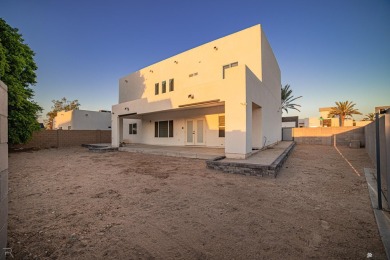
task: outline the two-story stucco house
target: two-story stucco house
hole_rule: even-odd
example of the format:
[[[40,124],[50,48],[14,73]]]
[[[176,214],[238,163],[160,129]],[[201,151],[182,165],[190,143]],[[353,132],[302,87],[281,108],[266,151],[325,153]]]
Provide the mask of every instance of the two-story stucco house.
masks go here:
[[[277,61],[260,25],[257,25],[202,45],[151,65],[120,79],[119,84],[119,104],[112,106],[112,146],[117,147],[122,142],[161,145],[218,147],[224,148],[227,158],[246,158],[252,151],[278,142],[281,138],[281,74]]]
[[[59,111],[53,121],[53,129],[58,130],[56,129],[69,130],[111,130],[111,115],[110,111],[102,110],[98,111],[80,110],[76,109],[69,111]]]

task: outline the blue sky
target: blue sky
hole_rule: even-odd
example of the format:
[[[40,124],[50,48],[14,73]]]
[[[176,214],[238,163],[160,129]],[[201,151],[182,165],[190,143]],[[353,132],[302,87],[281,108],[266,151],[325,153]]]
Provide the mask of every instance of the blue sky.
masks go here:
[[[335,101],[353,100],[360,111],[365,114],[372,112],[375,106],[390,105],[390,0],[282,0],[202,1],[170,0],[162,1],[154,0],[135,1],[117,0],[110,1],[94,0],[63,1],[43,0],[0,0],[0,15],[8,24],[19,29],[26,42],[36,53],[35,59],[38,66],[38,82],[35,86],[35,100],[45,109],[43,116],[51,109],[51,100],[65,97],[79,100],[82,109],[90,110],[111,109],[111,105],[118,103],[118,79],[146,66],[199,45],[257,24],[261,24],[272,47],[282,72],[282,85],[290,84],[296,96],[303,95],[298,101],[302,106],[300,113],[291,111],[288,115],[297,115],[304,117],[319,116],[318,107],[333,106]]]

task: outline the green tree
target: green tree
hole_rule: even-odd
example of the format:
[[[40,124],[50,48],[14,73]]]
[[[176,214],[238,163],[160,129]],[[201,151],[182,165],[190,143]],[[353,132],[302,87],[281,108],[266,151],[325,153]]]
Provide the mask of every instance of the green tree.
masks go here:
[[[4,20],[0,18],[0,78],[8,87],[8,139],[10,144],[18,144],[27,142],[32,137],[32,133],[40,129],[40,126],[37,120],[38,114],[43,110],[37,103],[33,101],[34,92],[31,86],[36,83],[36,74],[37,66],[34,61],[34,53],[27,44],[25,44],[21,34],[18,33],[18,29],[10,27]]]
[[[356,104],[350,101],[345,101],[343,102],[335,102],[336,106],[334,108],[333,106],[330,112],[329,111],[329,115],[330,119],[332,117],[339,116],[339,117],[341,121],[341,126],[344,126],[344,122],[346,117],[352,117],[353,114],[357,114],[361,115],[363,113],[361,113],[356,109],[354,108]]]
[[[290,89],[290,85],[288,84],[281,88],[281,101],[282,111],[283,113],[283,109],[286,113],[288,113],[288,109],[294,109],[300,112],[300,110],[296,107],[302,107],[298,104],[291,103],[297,99],[301,98],[303,96],[295,97],[292,94],[292,89]]]
[[[51,107],[53,109],[46,114],[47,118],[45,121],[45,125],[46,129],[48,129],[52,130],[54,126],[53,123],[54,123],[54,119],[57,115],[57,113],[61,111],[65,111],[78,110],[81,104],[77,101],[79,100],[68,101],[67,98],[63,97],[62,99],[58,100],[52,100],[53,106]]]
[[[366,113],[366,117],[362,120],[365,121],[374,121],[375,119],[375,114],[373,113],[368,113],[367,115]]]

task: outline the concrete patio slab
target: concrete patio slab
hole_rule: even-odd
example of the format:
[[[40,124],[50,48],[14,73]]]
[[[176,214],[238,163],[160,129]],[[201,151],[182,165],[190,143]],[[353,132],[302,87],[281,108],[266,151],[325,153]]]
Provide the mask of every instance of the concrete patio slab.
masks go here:
[[[219,170],[230,173],[258,176],[271,176],[276,177],[277,173],[285,161],[295,145],[295,142],[289,141],[283,141],[264,150],[258,151],[254,151],[252,155],[245,159],[229,159],[225,157],[224,148],[192,147],[194,146],[163,146],[140,144],[128,144],[122,147],[119,147],[119,151],[159,155],[177,157],[193,158],[206,160],[207,168]]]
[[[208,160],[209,159],[213,159],[220,156],[224,156],[224,149],[222,148],[193,147],[189,146],[182,147],[176,146],[161,146],[141,144],[128,144],[125,146],[119,148],[119,151],[132,152],[150,154],[167,156],[178,157],[192,158]]]
[[[271,165],[289,146],[294,142],[290,141],[282,141],[275,145],[267,148],[267,149],[255,152],[249,157],[245,159],[232,159],[226,158],[220,161],[225,162],[233,162],[250,164],[265,165]]]
[[[207,167],[211,169],[220,170],[224,172],[230,173],[247,175],[252,176],[260,176],[258,177],[270,176],[275,177],[282,166],[295,146],[295,142],[289,141],[283,141],[275,145],[266,149],[253,154],[253,155],[246,159],[241,160],[235,159],[228,159],[223,156],[215,159],[206,161]]]

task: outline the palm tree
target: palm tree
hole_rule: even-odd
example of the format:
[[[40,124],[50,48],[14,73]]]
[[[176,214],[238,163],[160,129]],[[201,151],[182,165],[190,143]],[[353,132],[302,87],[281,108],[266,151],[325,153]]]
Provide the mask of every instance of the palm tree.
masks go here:
[[[375,114],[373,113],[368,113],[364,119],[362,120],[365,121],[374,121],[375,119]]]
[[[296,107],[302,107],[298,104],[291,103],[297,99],[301,98],[303,96],[295,97],[292,94],[292,89],[290,89],[290,85],[288,84],[281,88],[281,104],[282,112],[283,114],[283,110],[287,113],[288,113],[288,109],[294,109],[300,112],[300,110]]]
[[[354,107],[356,104],[350,101],[347,101],[343,102],[335,102],[336,106],[337,107],[332,107],[331,111],[330,111],[329,115],[330,119],[332,117],[339,116],[339,117],[341,120],[341,126],[344,126],[344,121],[346,117],[351,116],[351,118],[353,114],[357,114],[361,115],[363,113],[361,113],[356,109]]]

